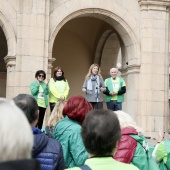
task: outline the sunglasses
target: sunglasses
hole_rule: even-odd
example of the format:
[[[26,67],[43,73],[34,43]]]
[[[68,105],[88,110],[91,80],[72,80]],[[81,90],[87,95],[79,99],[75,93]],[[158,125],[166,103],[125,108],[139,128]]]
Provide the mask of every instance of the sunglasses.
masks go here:
[[[42,74],[38,75],[38,77],[40,77],[44,78],[44,75],[40,75]]]

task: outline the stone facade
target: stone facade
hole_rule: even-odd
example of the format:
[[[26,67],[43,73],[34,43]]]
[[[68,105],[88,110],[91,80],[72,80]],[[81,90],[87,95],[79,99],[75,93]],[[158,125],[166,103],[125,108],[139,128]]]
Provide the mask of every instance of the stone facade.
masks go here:
[[[95,62],[99,64],[102,70],[102,74],[104,78],[108,77],[109,69],[116,66],[118,62],[121,64],[120,72],[125,79],[127,86],[127,91],[122,109],[131,115],[144,130],[147,136],[156,137],[159,127],[163,130],[167,131],[169,127],[169,29],[169,14],[170,0],[0,0],[0,36],[1,38],[0,45],[0,96],[10,98],[15,96],[19,93],[29,93],[29,85],[34,79],[35,71],[42,69],[47,72],[47,82],[53,72],[53,68],[60,64],[63,67],[71,88],[70,95],[84,95],[81,91],[82,83],[90,65]]]

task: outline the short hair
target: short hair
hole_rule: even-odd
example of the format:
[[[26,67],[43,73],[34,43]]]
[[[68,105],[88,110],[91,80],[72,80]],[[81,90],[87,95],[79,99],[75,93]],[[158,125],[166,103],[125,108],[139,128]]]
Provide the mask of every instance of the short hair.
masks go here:
[[[62,119],[63,118],[63,114],[62,114],[64,106],[66,105],[66,101],[58,101],[55,106],[52,112],[48,121],[48,126],[50,127],[54,127],[58,121]]]
[[[8,100],[3,98],[0,98],[0,117],[1,115],[0,124],[0,134],[1,138],[0,147],[0,162],[12,160],[25,159],[30,159],[31,157],[31,152],[33,145],[33,135],[31,129],[31,127],[22,111],[16,106],[12,100]]]
[[[20,94],[14,98],[13,99],[16,105],[23,111],[27,118],[30,124],[32,124],[38,117],[38,107],[37,102],[31,95],[27,94]]]
[[[113,111],[104,109],[94,109],[87,114],[84,121],[82,125],[82,133],[81,131],[83,142],[87,151],[92,154],[96,156],[105,156],[112,155],[114,148],[116,148],[116,145],[119,140],[120,140],[121,136],[121,132],[119,123],[118,119],[116,115]]]
[[[86,114],[91,110],[92,110],[92,105],[88,102],[87,101],[84,97],[80,96],[74,96],[70,98],[67,102],[63,110],[63,116],[67,116],[71,119],[76,121],[80,124],[82,124],[82,123],[84,119]]]
[[[141,128],[138,126],[137,125],[133,118],[128,114],[123,111],[114,111],[118,118],[120,125],[121,129],[124,128],[129,127],[133,127],[138,133],[142,133],[143,135],[143,131],[142,128]]]
[[[45,71],[41,70],[38,70],[35,74],[35,78],[37,78],[39,74],[43,74],[44,76],[44,81],[46,79],[46,75]]]

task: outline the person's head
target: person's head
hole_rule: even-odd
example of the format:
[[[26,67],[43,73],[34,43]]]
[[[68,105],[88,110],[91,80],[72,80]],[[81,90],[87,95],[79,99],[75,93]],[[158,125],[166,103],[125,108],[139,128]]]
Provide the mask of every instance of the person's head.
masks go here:
[[[143,133],[142,127],[141,129],[138,125],[137,127],[137,125],[133,118],[128,114],[123,111],[114,111],[118,118],[120,125],[121,129],[128,127],[132,127],[139,133]]]
[[[13,99],[15,103],[24,113],[27,118],[29,123],[33,126],[35,126],[37,123],[39,114],[37,102],[31,95],[27,94],[19,94],[19,95],[13,98]]]
[[[55,106],[52,112],[48,121],[48,126],[50,127],[54,127],[57,122],[63,118],[63,114],[62,114],[64,106],[66,105],[66,102],[64,101],[58,101]]]
[[[46,78],[46,73],[42,70],[38,70],[35,74],[35,78],[39,81],[44,81]]]
[[[97,75],[101,77],[103,77],[101,75],[101,71],[99,65],[97,64],[92,64],[89,69],[87,76],[86,74],[86,79],[89,79],[91,75]]]
[[[84,119],[86,114],[91,110],[92,110],[92,105],[88,102],[87,101],[84,97],[80,96],[74,96],[70,98],[67,102],[63,110],[63,115],[64,117],[67,116],[71,119],[76,121],[80,124],[82,124],[82,123]]]
[[[53,76],[55,80],[56,80],[61,77],[64,79],[65,82],[64,73],[63,69],[59,66],[55,68],[54,71],[54,75]]]
[[[112,155],[115,151],[117,147],[118,141],[120,140],[121,136],[121,132],[119,123],[118,119],[116,115],[113,111],[104,109],[94,109],[87,114],[84,121],[83,120],[82,129],[82,137],[85,147],[89,154],[97,156],[105,156]]]
[[[116,78],[118,73],[118,70],[115,68],[111,68],[110,70],[110,74],[112,78]]]
[[[0,162],[12,160],[25,159],[30,159],[31,157],[31,152],[33,145],[33,135],[31,129],[31,128],[25,116],[21,110],[15,105],[13,101],[2,98],[0,98],[0,139]]]

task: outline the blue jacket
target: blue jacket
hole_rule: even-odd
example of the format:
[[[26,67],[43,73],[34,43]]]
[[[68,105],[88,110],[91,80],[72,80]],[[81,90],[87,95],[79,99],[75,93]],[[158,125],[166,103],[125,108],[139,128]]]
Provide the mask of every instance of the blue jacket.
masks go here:
[[[32,129],[34,136],[34,144],[32,152],[33,158],[35,158],[39,161],[41,166],[41,170],[61,170],[65,169],[65,165],[64,161],[62,148],[59,142],[55,139],[50,138],[40,131],[38,128],[32,127]]]

